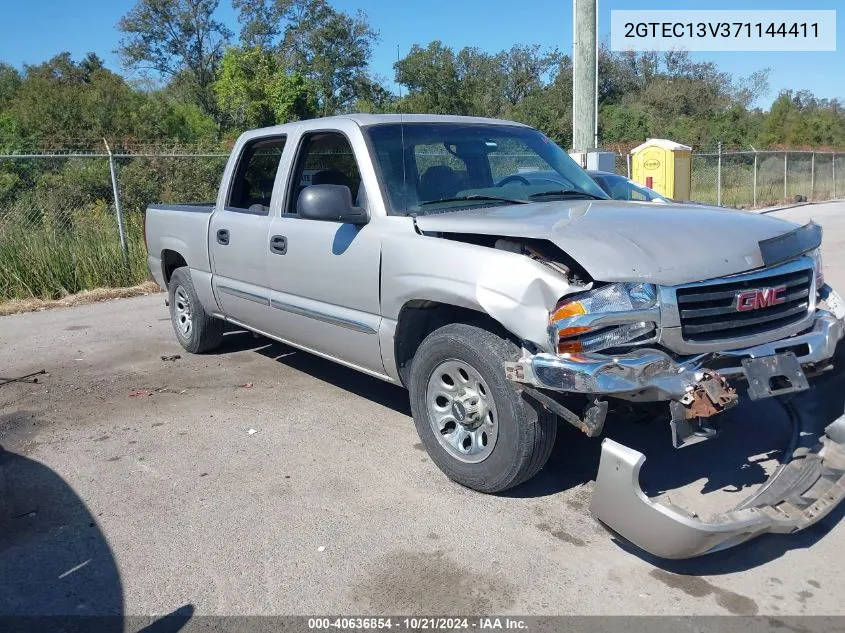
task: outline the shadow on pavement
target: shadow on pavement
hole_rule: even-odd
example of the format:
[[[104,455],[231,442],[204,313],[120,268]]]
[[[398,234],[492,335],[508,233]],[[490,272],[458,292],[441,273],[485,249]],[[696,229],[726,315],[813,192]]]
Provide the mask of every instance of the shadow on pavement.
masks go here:
[[[284,344],[240,330],[225,333],[222,346],[214,353],[223,354],[244,351],[254,351],[293,369],[310,375],[322,381],[391,409],[403,415],[411,416],[407,391],[403,388],[383,381],[309,353],[301,351]]]
[[[59,475],[40,462],[6,450],[0,446],[0,629],[9,626],[9,630],[124,631],[124,597],[120,574],[113,553],[103,532],[83,501]],[[188,605],[178,610],[178,617],[166,617],[150,622],[149,630],[161,633],[179,631],[193,612],[193,607]]]
[[[735,495],[737,504],[748,492],[748,488],[764,482],[769,476],[762,463],[781,458],[784,449],[788,446],[792,432],[791,420],[777,401],[744,402],[726,413],[721,423],[721,433],[717,438],[678,450],[672,447],[668,418],[633,420],[629,416],[609,414],[603,435],[643,453],[646,457],[640,480],[641,487],[648,496],[656,496],[697,482],[703,495],[712,493]],[[570,425],[561,423],[554,451],[546,467],[538,476],[506,494],[517,497],[536,497],[552,495],[595,480],[601,452],[601,438],[589,438]]]

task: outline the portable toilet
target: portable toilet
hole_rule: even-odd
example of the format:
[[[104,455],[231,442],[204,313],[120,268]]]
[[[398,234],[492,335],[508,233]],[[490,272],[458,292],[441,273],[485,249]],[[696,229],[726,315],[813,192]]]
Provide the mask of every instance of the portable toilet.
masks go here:
[[[633,180],[650,188],[671,199],[681,201],[690,199],[691,179],[691,154],[692,148],[667,139],[651,139],[631,150],[632,160],[632,176]]]

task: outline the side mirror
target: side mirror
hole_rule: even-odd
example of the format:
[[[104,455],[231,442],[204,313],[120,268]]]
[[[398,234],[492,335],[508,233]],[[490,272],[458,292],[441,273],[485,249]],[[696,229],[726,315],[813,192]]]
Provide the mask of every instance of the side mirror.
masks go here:
[[[307,186],[300,194],[297,203],[297,211],[299,216],[306,219],[339,222],[360,225],[365,224],[370,220],[366,209],[353,206],[350,188],[343,185],[325,184]]]

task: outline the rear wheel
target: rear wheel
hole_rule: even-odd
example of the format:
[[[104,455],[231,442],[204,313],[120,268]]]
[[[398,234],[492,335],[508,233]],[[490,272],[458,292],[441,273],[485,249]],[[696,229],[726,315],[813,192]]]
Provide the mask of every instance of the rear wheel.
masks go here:
[[[207,314],[197,296],[187,267],[181,267],[174,271],[168,285],[171,320],[178,342],[190,353],[201,353],[212,350],[220,345],[223,336],[224,322]]]
[[[524,399],[506,378],[503,363],[519,356],[519,348],[513,343],[481,327],[467,324],[451,324],[434,331],[423,341],[413,359],[409,384],[412,411],[418,434],[435,464],[449,477],[460,484],[485,493],[500,492],[526,481],[542,469],[549,457],[556,437],[557,423],[554,415]]]

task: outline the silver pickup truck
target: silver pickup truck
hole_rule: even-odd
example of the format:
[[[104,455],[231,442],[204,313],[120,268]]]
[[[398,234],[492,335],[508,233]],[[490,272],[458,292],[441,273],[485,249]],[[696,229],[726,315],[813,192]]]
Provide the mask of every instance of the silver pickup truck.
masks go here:
[[[526,481],[544,467],[555,442],[559,420],[572,424],[591,437],[601,435],[609,404],[625,402],[665,415],[666,441],[681,449],[718,433],[717,416],[743,396],[759,399],[808,389],[808,378],[828,367],[843,333],[845,309],[839,296],[825,284],[820,259],[821,228],[813,223],[801,227],[772,217],[714,208],[613,201],[559,147],[535,129],[513,122],[475,118],[419,115],[353,115],[292,123],[245,133],[238,140],[228,161],[215,205],[148,207],[145,226],[151,274],[166,290],[176,338],[191,353],[209,352],[220,344],[226,321],[408,389],[416,429],[433,462],[452,480],[478,491],[495,494]],[[662,557],[685,558],[731,546],[764,532],[794,532],[820,519],[845,496],[845,417],[828,426],[817,445],[782,467],[759,495],[709,523],[676,507],[653,502],[641,490],[638,477],[644,455],[611,439],[604,439],[591,510],[602,523],[645,550]],[[538,180],[528,177],[537,171],[555,176]]]

